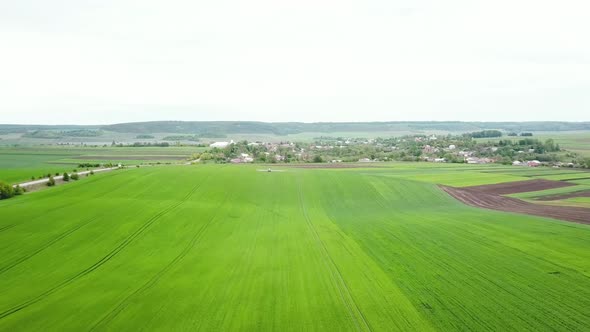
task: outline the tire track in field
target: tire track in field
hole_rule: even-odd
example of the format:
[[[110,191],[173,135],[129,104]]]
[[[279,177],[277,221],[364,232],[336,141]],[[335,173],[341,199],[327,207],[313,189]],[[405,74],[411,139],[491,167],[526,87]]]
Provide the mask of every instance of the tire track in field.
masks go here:
[[[241,286],[239,281],[241,280],[240,274],[236,274],[241,267],[246,266],[246,268],[253,266],[250,263],[252,259],[257,243],[261,225],[263,223],[261,218],[256,218],[257,220],[255,229],[254,238],[245,253],[243,253],[241,262],[231,266],[231,270],[225,274],[231,277],[226,281],[226,285],[223,290],[223,293],[217,293],[214,299],[217,300],[217,298],[225,298],[232,294],[236,286]],[[221,321],[225,321],[227,317],[227,311],[220,320]],[[257,211],[260,208],[257,205],[253,204],[256,208]],[[268,209],[262,209],[264,210],[268,212]]]
[[[321,239],[309,216],[304,202],[304,198],[302,190],[302,179],[300,176],[298,186],[299,201],[305,219],[320,250],[323,255],[324,261],[341,296],[342,300],[347,308],[351,317],[355,323],[357,330],[361,331],[365,330],[372,331],[366,319],[353,298],[347,285],[341,273],[333,259],[330,255],[325,244]]]
[[[11,224],[9,225],[8,225],[4,227],[0,228],[0,232],[6,231],[7,230],[16,226],[16,224]]]
[[[128,306],[128,302],[134,297],[153,287],[162,277],[188,254],[200,239],[202,235],[218,216],[219,209],[227,199],[227,195],[223,202],[215,209],[216,213],[195,233],[189,242],[178,255],[150,279],[139,288],[127,296],[112,310],[91,328],[90,331],[95,331],[99,326],[108,324],[110,322],[122,311]]]
[[[78,279],[87,275],[99,268],[110,260],[146,231],[150,226],[162,217],[187,201],[209,177],[205,177],[207,178],[195,186],[178,202],[172,205],[153,216],[130,235],[124,239],[121,243],[102,258],[87,268],[68,278],[57,285],[34,297],[20,304],[6,310],[0,313],[0,320],[32,305],[42,300],[72,283]]]
[[[32,252],[26,255],[21,257],[9,264],[0,268],[0,274],[1,274],[9,270],[31,258],[61,240],[78,230],[84,226],[98,219],[100,217],[96,216],[85,221],[84,222],[73,227],[58,236]]]

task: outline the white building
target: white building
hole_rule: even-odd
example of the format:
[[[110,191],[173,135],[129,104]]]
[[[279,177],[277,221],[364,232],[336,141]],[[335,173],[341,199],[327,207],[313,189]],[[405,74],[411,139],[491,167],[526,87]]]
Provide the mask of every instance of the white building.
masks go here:
[[[210,145],[211,148],[224,148],[231,144],[234,144],[234,141],[232,140],[229,142],[215,142],[211,144]]]

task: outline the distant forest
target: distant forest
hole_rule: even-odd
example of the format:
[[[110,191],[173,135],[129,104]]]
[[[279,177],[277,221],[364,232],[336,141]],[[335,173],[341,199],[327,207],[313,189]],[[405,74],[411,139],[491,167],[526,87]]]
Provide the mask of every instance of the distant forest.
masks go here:
[[[430,122],[328,122],[312,123],[290,122],[279,123],[232,121],[187,122],[183,121],[156,121],[154,122],[143,122],[127,123],[99,126],[54,126],[32,125],[0,125],[0,134],[15,133],[24,133],[34,131],[62,131],[62,135],[68,135],[67,131],[94,130],[101,130],[113,132],[142,134],[163,133],[196,134],[200,137],[223,137],[229,134],[264,134],[285,135],[309,132],[328,133],[336,132],[409,131],[427,131],[432,130],[454,132],[472,132],[490,130],[500,130],[508,132],[563,131],[577,131],[590,130],[590,122],[468,122],[452,121]]]

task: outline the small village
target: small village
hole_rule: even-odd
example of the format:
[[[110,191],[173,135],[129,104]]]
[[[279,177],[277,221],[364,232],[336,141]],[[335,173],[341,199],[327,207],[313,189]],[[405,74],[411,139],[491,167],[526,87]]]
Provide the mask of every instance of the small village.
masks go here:
[[[563,149],[551,139],[543,141],[533,138],[529,133],[508,139],[496,139],[474,138],[478,133],[471,135],[410,135],[392,138],[378,138],[370,139],[321,136],[308,143],[286,141],[276,142],[221,141],[211,142],[205,152],[195,154],[190,158],[194,161],[238,164],[243,163],[344,163],[348,162],[369,163],[392,161],[402,161],[444,163],[489,164],[500,164],[521,167],[551,167],[586,168],[590,167],[590,161],[574,153]],[[501,133],[494,137],[502,137]]]

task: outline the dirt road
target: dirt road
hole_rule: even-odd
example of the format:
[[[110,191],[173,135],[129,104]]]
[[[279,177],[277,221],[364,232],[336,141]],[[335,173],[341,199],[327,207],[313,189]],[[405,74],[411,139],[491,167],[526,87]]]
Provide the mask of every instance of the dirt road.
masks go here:
[[[32,187],[47,183],[49,180],[49,178],[44,178],[42,179],[37,180],[16,184],[12,186],[14,187],[19,186],[26,189]],[[88,174],[92,172],[96,173],[103,172],[111,171],[120,168],[118,167],[114,167],[110,168],[106,168],[91,170],[87,171],[77,172],[78,175],[84,175]],[[59,180],[63,180],[63,175],[58,175],[60,176],[53,176],[54,180],[58,181]],[[70,176],[74,173],[68,173]]]

